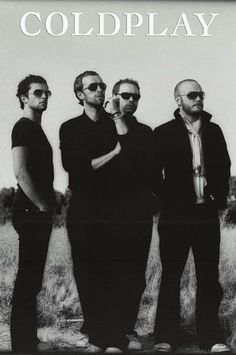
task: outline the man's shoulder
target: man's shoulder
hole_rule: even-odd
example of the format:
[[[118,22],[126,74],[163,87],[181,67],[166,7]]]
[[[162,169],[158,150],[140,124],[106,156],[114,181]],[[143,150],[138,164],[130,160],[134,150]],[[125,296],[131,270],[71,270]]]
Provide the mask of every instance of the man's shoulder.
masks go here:
[[[212,114],[204,110],[203,112],[202,110],[201,121],[202,119],[202,124],[203,126],[207,126],[210,129],[217,131],[221,131],[220,125],[212,121],[212,116],[213,118]]]
[[[14,127],[21,126],[29,126],[31,125],[31,121],[30,120],[23,117],[22,117],[16,121],[14,125]]]
[[[138,127],[139,129],[148,133],[148,132],[152,133],[152,131],[151,127],[143,123],[139,122],[136,123],[138,123]]]
[[[45,135],[42,129],[42,127],[29,119],[24,117],[23,117],[18,120],[15,123],[12,129],[11,137],[12,141],[12,149],[13,147],[22,146],[34,146],[39,144],[40,141],[41,143],[43,138],[43,141]]]
[[[37,130],[37,128],[38,128],[36,124],[32,123],[32,121],[23,117],[21,117],[21,118],[17,120],[13,126],[12,130],[12,134],[14,134],[16,132],[23,132],[21,131],[27,132]]]
[[[80,126],[83,122],[83,115],[81,115],[70,119],[66,121],[61,124],[60,130],[68,130],[73,129],[77,126]]]
[[[175,129],[176,127],[177,120],[176,119],[172,119],[158,126],[154,129],[154,134],[163,133],[167,133]]]
[[[206,123],[208,124],[208,126],[213,129],[216,130],[221,130],[220,125],[214,122],[210,121]]]
[[[211,121],[210,119],[206,119],[205,117],[201,118],[203,119],[203,127],[206,126],[208,128],[207,131],[218,134],[222,132],[222,130],[219,124],[216,123]],[[211,114],[210,117],[212,117]]]

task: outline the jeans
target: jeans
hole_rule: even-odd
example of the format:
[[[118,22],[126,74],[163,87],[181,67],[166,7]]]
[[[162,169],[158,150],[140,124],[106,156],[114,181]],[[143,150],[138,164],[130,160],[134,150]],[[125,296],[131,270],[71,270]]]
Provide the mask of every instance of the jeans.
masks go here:
[[[71,245],[75,280],[77,285],[85,323],[81,331],[88,333],[90,342],[105,349],[110,346],[126,348],[128,343],[127,333],[131,332],[135,323],[142,293],[146,285],[145,280],[145,272],[152,231],[152,217],[150,213],[143,210],[143,206],[132,199],[117,202],[116,208],[112,205],[101,205],[96,216],[81,216],[80,211],[83,205],[82,214],[85,210],[86,201],[82,204],[81,200],[72,197],[67,217],[67,225],[69,238]],[[104,219],[100,216],[104,210]],[[99,218],[95,217],[100,213]]]
[[[158,227],[160,239],[160,254],[162,266],[162,274],[155,329],[156,343],[165,342],[175,345],[179,331],[180,319],[180,280],[188,255],[191,246],[195,264],[197,283],[196,306],[196,327],[199,338],[200,347],[205,348],[211,347],[214,343],[223,343],[223,335],[218,318],[218,311],[223,292],[220,284],[218,280],[219,248],[220,244],[220,229],[218,213],[213,205],[203,204],[180,210],[166,213],[164,210],[161,214]]]
[[[52,212],[45,212],[25,210],[17,210],[13,208],[12,221],[13,225],[19,236],[19,265],[13,293],[11,319],[11,330],[12,352],[26,352],[37,351],[38,338],[37,337],[37,295],[41,288],[49,241],[52,228]]]

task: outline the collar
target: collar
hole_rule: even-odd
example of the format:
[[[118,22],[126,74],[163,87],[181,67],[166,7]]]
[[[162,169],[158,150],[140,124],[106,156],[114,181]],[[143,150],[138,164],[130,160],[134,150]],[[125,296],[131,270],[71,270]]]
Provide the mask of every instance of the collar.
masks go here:
[[[185,117],[183,117],[183,121],[186,127],[188,132],[193,135],[199,134],[201,127],[201,117],[199,117],[196,121],[192,122],[191,122]]]
[[[129,128],[137,126],[138,122],[135,116],[131,115],[127,114],[129,115],[125,115],[123,116],[126,123]]]
[[[99,119],[97,121],[93,121],[86,113],[85,110],[83,111],[82,116],[86,121],[93,125],[99,124],[99,125],[103,123],[103,122],[107,122],[107,120],[112,123],[112,119],[110,114],[103,109],[102,109],[100,113]],[[131,115],[128,114],[123,116],[128,128],[133,129],[138,125],[138,122],[135,116]]]
[[[103,120],[110,117],[110,115],[103,109],[100,111],[99,118],[97,121],[94,121],[86,114],[85,109],[82,114],[83,118],[92,123],[93,124],[95,124],[99,122],[99,123],[105,121]]]
[[[211,114],[203,110],[201,113],[201,117],[202,125],[208,124],[212,117],[212,115]],[[183,119],[181,115],[180,116],[179,107],[174,113],[175,118],[179,121],[183,122]]]

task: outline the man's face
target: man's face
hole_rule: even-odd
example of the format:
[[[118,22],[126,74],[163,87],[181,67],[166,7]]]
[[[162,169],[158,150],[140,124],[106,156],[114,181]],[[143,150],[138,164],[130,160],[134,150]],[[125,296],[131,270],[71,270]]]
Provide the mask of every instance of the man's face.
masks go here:
[[[181,111],[191,116],[198,116],[200,112],[204,109],[203,108],[204,97],[202,97],[202,89],[200,85],[196,82],[192,81],[182,83],[178,91],[179,96],[176,99]],[[197,94],[198,92],[200,96],[196,96]],[[191,98],[191,95],[196,97]]]
[[[121,84],[119,89],[118,96],[120,103],[120,110],[122,114],[133,114],[136,110],[138,106],[138,99],[136,98],[140,98],[139,94],[140,94],[138,89],[135,85],[128,83],[125,83]],[[129,95],[127,95],[127,98],[124,98],[125,94],[130,94],[135,95],[128,98]],[[123,94],[123,98],[122,96]]]
[[[82,91],[78,93],[80,99],[84,101],[84,105],[87,105],[95,107],[100,107],[103,105],[105,97],[105,92],[106,88],[102,86],[104,86],[105,85],[99,75],[94,75],[92,76],[87,76],[82,79],[83,87]]]
[[[50,95],[50,91],[48,90],[48,86],[47,84],[37,83],[31,83],[27,95],[23,96],[22,99],[25,105],[32,109],[32,110],[44,112],[47,108],[48,98]]]

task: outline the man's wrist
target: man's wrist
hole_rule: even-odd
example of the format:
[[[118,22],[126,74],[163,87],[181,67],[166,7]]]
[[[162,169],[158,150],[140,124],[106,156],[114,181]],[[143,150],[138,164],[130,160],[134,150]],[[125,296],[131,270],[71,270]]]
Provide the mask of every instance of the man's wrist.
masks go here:
[[[116,119],[121,117],[121,112],[119,111],[117,111],[111,114],[113,120],[117,120]]]
[[[115,147],[112,151],[112,155],[113,157],[119,154],[119,153]]]

